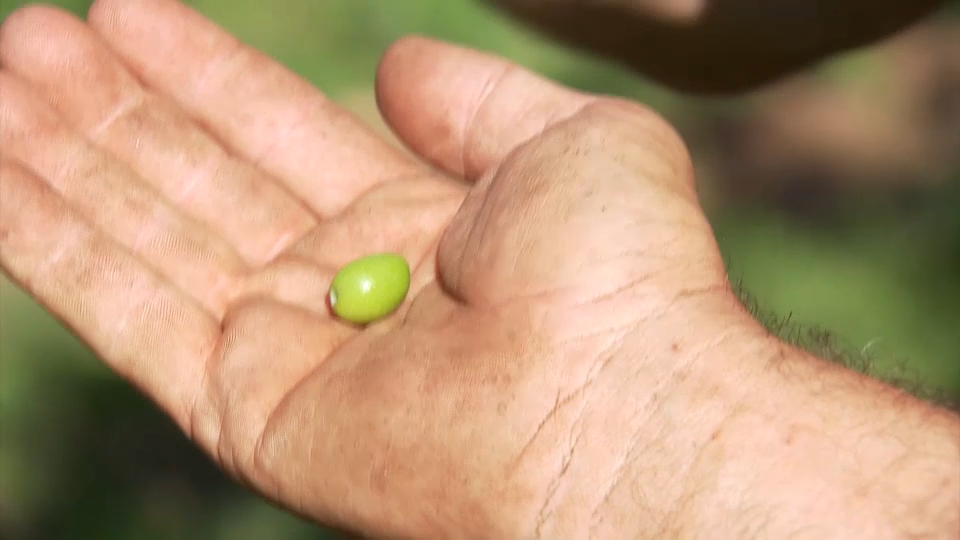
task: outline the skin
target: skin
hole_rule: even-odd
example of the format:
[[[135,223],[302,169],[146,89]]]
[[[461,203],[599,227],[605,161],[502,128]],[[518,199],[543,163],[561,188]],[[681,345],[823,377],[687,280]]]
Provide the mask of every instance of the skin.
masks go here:
[[[834,54],[871,44],[907,27],[944,4],[943,0],[482,0],[529,23],[547,34],[572,45],[618,60],[637,71],[675,89],[697,94],[732,94],[773,82]]]
[[[284,507],[311,519],[378,538],[955,538],[960,532],[960,419],[887,386],[821,361],[770,337],[740,306],[729,286],[715,240],[697,200],[692,166],[681,140],[665,121],[638,104],[574,93],[491,56],[423,39],[403,39],[386,52],[375,83],[383,116],[421,162],[389,146],[299,78],[177,2],[166,0],[100,0],[85,23],[51,7],[18,10],[0,30],[0,268],[84,340],[110,367],[156,402],[226,472]],[[336,268],[370,251],[400,252],[414,267],[409,299],[394,316],[361,330],[335,320],[322,303]]]

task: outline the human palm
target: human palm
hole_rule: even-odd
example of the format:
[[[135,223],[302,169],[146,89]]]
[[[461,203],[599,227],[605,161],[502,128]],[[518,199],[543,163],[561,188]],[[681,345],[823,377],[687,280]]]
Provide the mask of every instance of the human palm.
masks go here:
[[[563,479],[577,453],[596,456],[624,449],[590,444],[588,422],[612,422],[617,392],[617,382],[661,361],[660,349],[688,346],[665,320],[687,320],[684,304],[716,296],[718,306],[731,304],[723,268],[697,201],[684,146],[660,119],[635,105],[570,92],[489,56],[419,39],[404,40],[388,52],[378,74],[378,100],[389,124],[423,162],[387,144],[304,82],[176,2],[103,0],[93,6],[88,24],[51,8],[29,8],[10,17],[0,38],[2,163],[0,234],[3,269],[92,347],[115,370],[151,397],[225,469],[275,500],[314,519],[380,535],[414,536],[498,530],[509,536],[546,526],[552,509],[575,499],[580,488]],[[324,300],[336,268],[361,255],[383,251],[402,253],[414,267],[409,299],[394,315],[363,329],[333,319]],[[647,343],[643,362],[623,359],[617,353],[631,340]]]

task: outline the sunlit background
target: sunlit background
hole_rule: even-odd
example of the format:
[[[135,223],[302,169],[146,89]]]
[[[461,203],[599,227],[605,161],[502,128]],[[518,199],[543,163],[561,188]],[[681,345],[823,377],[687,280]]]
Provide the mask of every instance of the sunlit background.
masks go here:
[[[764,306],[798,324],[830,329],[850,351],[867,353],[885,370],[898,369],[929,386],[960,397],[960,20],[955,7],[874,49],[845,55],[793,79],[743,98],[718,100],[684,98],[652,85],[619,67],[551,44],[470,0],[205,0],[188,2],[248,42],[280,60],[381,130],[371,88],[378,56],[397,36],[419,33],[493,51],[566,84],[583,89],[631,97],[654,107],[678,126],[688,142],[697,167],[703,197],[734,278],[741,279]],[[333,537],[274,508],[226,480],[152,406],[116,378],[55,321],[7,281],[0,281],[0,537],[12,539],[310,539]],[[51,2],[83,15],[88,0]],[[3,2],[3,16],[25,2]]]

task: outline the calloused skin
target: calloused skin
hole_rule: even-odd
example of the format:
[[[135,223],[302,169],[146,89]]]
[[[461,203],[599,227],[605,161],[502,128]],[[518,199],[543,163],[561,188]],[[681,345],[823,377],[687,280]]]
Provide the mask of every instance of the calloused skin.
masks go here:
[[[683,143],[665,121],[638,104],[572,92],[492,56],[420,38],[402,39],[386,53],[377,76],[377,98],[386,121],[419,160],[390,146],[304,81],[173,0],[100,0],[84,22],[51,7],[27,7],[10,16],[0,31],[0,261],[3,271],[87,343],[109,366],[157,403],[225,471],[279,504],[313,520],[376,538],[954,538],[960,531],[960,422],[957,417],[860,375],[820,361],[771,337],[745,312],[731,291],[713,235],[697,200],[693,170]],[[410,297],[397,314],[361,330],[332,318],[324,303],[330,279],[341,264],[377,250],[402,253],[414,266]]]

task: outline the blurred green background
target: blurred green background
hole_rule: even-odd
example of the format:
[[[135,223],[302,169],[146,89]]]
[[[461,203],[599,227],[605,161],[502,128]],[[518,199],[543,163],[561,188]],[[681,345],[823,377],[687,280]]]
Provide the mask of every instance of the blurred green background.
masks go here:
[[[735,99],[695,99],[670,93],[615,65],[550,44],[471,0],[203,0],[188,2],[251,44],[285,63],[371,123],[378,124],[371,82],[379,55],[390,42],[406,33],[419,33],[493,51],[566,84],[586,90],[627,96],[651,105],[676,124],[686,138],[697,166],[704,199],[732,272],[765,306],[798,324],[826,327],[853,352],[867,351],[882,370],[900,369],[928,385],[960,398],[960,142],[960,29],[954,8],[877,48],[848,54],[773,87]],[[275,509],[226,480],[152,406],[116,378],[42,310],[5,280],[0,285],[0,536],[11,539],[323,539],[327,534]],[[51,2],[82,15],[90,2],[84,0]],[[26,2],[4,2],[0,14],[5,15]]]

